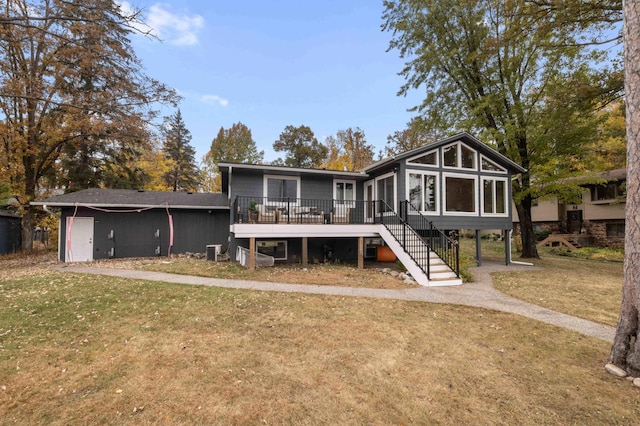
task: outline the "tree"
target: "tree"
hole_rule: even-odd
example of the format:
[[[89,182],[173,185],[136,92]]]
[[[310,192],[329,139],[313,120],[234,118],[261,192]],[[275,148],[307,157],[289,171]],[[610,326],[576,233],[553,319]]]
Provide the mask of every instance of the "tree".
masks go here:
[[[437,128],[427,128],[421,117],[414,117],[407,124],[407,128],[403,130],[394,132],[392,135],[387,136],[387,140],[385,148],[385,152],[387,156],[391,156],[417,148],[426,144],[440,139],[442,136],[438,133]]]
[[[639,316],[640,306],[640,220],[638,213],[640,206],[640,47],[640,0],[626,0],[624,4],[624,39],[626,126],[627,142],[627,188],[625,234],[625,254],[622,302],[615,336],[608,362],[635,377],[640,377],[640,320]]]
[[[316,167],[320,167],[326,159],[328,152],[328,148],[316,139],[312,130],[307,126],[302,125],[298,127],[288,125],[280,135],[278,140],[274,142],[273,147],[276,152],[286,152],[286,157],[283,159],[277,159],[273,164],[280,164],[291,167],[309,168]]]
[[[373,162],[374,155],[373,146],[366,143],[366,137],[364,133],[361,129],[356,127],[338,131],[335,137],[333,136],[328,137],[325,142],[328,150],[327,159],[324,165],[325,168],[336,170],[359,171]]]
[[[148,140],[147,128],[156,116],[155,103],[175,103],[176,93],[146,75],[130,44],[129,37],[134,30],[137,16],[125,16],[114,0],[5,0],[0,14],[0,160],[7,171],[12,193],[18,198],[23,214],[22,248],[31,251],[37,210],[29,204],[47,186],[67,183],[98,184],[107,172],[123,175],[122,171],[132,165],[130,153],[137,151],[140,143]],[[79,159],[83,162],[77,168],[83,172],[72,175],[72,164]],[[100,169],[109,162],[110,170]]]
[[[205,156],[203,161],[206,171],[205,181],[209,178],[210,182],[207,189],[211,192],[219,192],[221,189],[221,177],[217,166],[219,162],[230,162],[256,164],[262,163],[264,156],[264,151],[258,151],[256,143],[253,139],[251,130],[244,124],[240,122],[233,124],[228,130],[221,127],[217,135],[212,141],[210,149]]]
[[[164,175],[164,181],[172,191],[196,191],[200,183],[200,173],[195,162],[195,149],[190,145],[191,135],[182,118],[181,112],[178,108],[177,112],[165,119],[162,131],[164,137],[162,150],[169,162],[169,169]]]
[[[615,95],[617,70],[590,68],[590,63],[603,59],[603,54],[595,49],[584,50],[582,36],[587,30],[598,31],[600,22],[565,19],[559,26],[557,18],[564,13],[561,9],[543,10],[534,2],[505,2],[497,0],[385,0],[384,29],[394,33],[389,49],[397,49],[407,61],[401,74],[407,79],[399,94],[423,87],[426,91],[424,102],[418,106],[427,127],[449,133],[460,128],[479,133],[480,137],[528,171],[513,182],[514,199],[520,220],[523,245],[522,257],[538,257],[531,215],[532,200],[557,189],[559,180],[578,172],[573,165],[582,146],[592,141],[597,120],[592,120],[596,106],[606,104],[605,98]],[[572,6],[579,6],[578,2],[570,1]]]

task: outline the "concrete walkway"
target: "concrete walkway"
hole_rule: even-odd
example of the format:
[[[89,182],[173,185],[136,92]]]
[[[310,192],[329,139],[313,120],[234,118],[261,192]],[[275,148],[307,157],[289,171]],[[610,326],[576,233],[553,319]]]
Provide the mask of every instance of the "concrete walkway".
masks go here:
[[[477,281],[453,287],[416,287],[394,290],[347,287],[293,284],[207,278],[149,271],[83,266],[79,264],[56,266],[60,270],[70,272],[103,275],[133,279],[139,279],[180,284],[198,285],[251,290],[361,297],[381,298],[434,303],[446,303],[479,307],[516,314],[572,330],[590,336],[612,342],[615,328],[554,311],[507,296],[494,289],[490,273],[500,271],[543,271],[539,268],[517,265],[506,266],[495,263],[486,263],[485,265],[470,269]]]

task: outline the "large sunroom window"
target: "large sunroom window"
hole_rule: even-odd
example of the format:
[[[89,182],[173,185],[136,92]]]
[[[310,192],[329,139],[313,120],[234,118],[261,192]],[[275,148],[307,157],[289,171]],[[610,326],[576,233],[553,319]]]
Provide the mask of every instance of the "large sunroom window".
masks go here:
[[[453,168],[474,169],[477,169],[476,158],[476,152],[465,145],[461,143],[454,143],[443,148],[443,166]]]
[[[408,183],[408,191],[407,198],[411,204],[416,210],[424,212],[437,212],[438,206],[437,202],[438,198],[437,181],[437,176],[432,174],[412,172],[413,173],[409,173]]]
[[[483,181],[483,214],[505,215],[507,212],[506,199],[507,201],[507,193],[506,180],[502,179],[485,179]]]
[[[477,212],[476,179],[457,176],[445,176],[444,180],[445,201],[445,213],[462,214],[475,213]]]

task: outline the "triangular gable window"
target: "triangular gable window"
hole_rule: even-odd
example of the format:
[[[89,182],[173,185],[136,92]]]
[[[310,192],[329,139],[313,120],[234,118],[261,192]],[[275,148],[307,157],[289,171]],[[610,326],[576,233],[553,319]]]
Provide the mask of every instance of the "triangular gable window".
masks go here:
[[[500,166],[486,158],[486,157],[482,156],[481,166],[483,171],[505,172],[506,174],[506,169]]]
[[[438,157],[437,150],[433,150],[424,154],[414,157],[407,159],[407,163],[413,164],[438,166]]]

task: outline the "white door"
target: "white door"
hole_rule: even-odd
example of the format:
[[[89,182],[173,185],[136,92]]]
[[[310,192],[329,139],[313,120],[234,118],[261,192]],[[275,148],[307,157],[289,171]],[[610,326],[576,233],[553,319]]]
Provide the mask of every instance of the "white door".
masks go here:
[[[93,248],[94,220],[92,217],[68,217],[66,223],[65,262],[80,262],[93,261]]]

